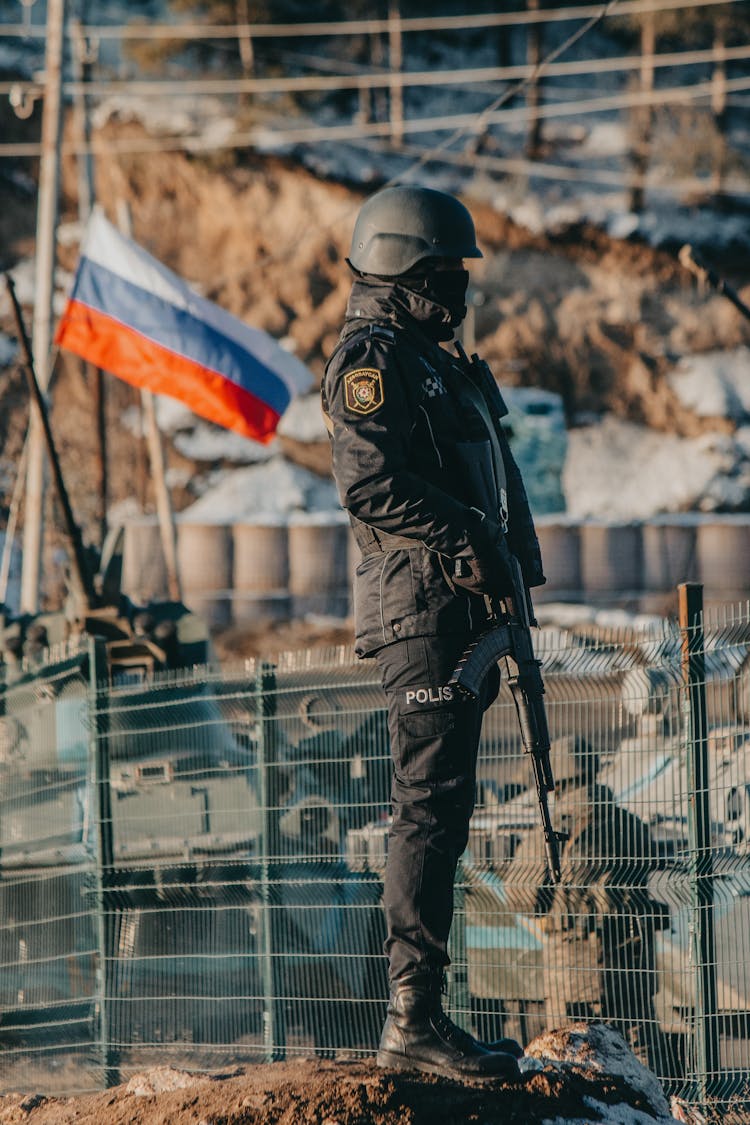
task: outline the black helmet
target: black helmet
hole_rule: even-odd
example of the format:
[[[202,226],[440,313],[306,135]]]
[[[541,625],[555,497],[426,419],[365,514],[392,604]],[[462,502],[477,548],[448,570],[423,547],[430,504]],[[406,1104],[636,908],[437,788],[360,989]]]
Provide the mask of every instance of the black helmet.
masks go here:
[[[583,737],[570,735],[559,738],[552,742],[549,753],[551,770],[556,784],[566,783],[571,784],[584,784],[593,779],[597,773],[599,762],[597,753]]]
[[[349,263],[357,272],[387,277],[399,276],[426,259],[482,258],[482,254],[476,244],[475,228],[470,213],[460,201],[448,193],[420,186],[394,186],[378,192],[363,204],[354,227]]]

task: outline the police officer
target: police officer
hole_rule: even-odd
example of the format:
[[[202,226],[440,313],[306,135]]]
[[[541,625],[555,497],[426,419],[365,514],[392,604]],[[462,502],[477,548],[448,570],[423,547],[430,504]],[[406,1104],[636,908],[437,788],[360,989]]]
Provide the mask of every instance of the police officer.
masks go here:
[[[494,668],[476,705],[458,698],[448,681],[466,645],[489,625],[488,596],[507,593],[508,548],[518,557],[528,586],[544,582],[539,548],[522,480],[505,438],[467,364],[443,347],[463,320],[468,276],[463,259],[480,258],[472,218],[462,203],[449,194],[419,186],[386,187],[364,203],[356,221],[348,263],[355,277],[341,336],[327,366],[321,395],[332,443],[334,477],[362,556],[354,584],[357,655],[376,657],[386,695],[393,766],[392,820],[384,885],[390,1000],[377,1063],[461,1076],[491,1077],[517,1074],[517,1043],[486,1046],[455,1025],[442,1010],[441,994],[453,908],[453,888],[457,862],[466,845],[475,796],[476,760],[483,712],[498,693],[499,673]],[[466,450],[491,450],[503,481],[491,511],[466,470]]]
[[[555,781],[554,819],[563,836],[560,883],[551,888],[545,877],[545,865],[534,833],[523,839],[503,876],[506,902],[510,910],[541,914],[541,926],[545,933],[544,966],[547,1027],[556,1027],[570,1019],[602,1019],[618,1028],[641,1062],[663,1076],[673,1071],[670,1047],[659,1028],[653,999],[657,989],[655,958],[655,931],[669,925],[669,910],[649,893],[648,880],[657,863],[656,850],[645,822],[616,804],[612,790],[596,781],[600,761],[594,748],[580,736],[567,736],[554,741],[550,749],[550,763]]]

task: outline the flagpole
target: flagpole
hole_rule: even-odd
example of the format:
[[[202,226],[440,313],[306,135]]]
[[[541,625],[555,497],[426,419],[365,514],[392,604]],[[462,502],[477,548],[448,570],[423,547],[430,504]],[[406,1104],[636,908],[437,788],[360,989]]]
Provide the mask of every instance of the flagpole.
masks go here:
[[[50,349],[52,324],[61,131],[63,39],[65,0],[47,0],[45,63],[45,84],[43,104],[36,238],[36,286],[32,335],[38,382],[43,395],[48,390],[50,374]],[[32,410],[29,428],[29,452],[26,480],[25,516],[20,607],[22,612],[34,613],[38,612],[43,535],[44,479],[45,466],[44,435],[37,413]]]
[[[164,450],[156,416],[154,397],[149,389],[141,389],[142,407],[154,485],[158,521],[166,567],[169,596],[173,600],[182,601],[182,594],[177,553],[177,540],[175,520],[166,479]],[[117,218],[120,231],[128,238],[132,238],[132,224],[127,201],[121,198],[117,203]]]

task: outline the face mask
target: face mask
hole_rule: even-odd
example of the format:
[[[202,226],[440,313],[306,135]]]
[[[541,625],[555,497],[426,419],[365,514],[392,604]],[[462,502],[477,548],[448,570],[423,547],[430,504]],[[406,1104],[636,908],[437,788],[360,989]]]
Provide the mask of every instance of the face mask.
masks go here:
[[[429,276],[425,294],[448,311],[450,315],[449,326],[453,328],[457,327],[465,317],[467,311],[465,300],[469,279],[468,271],[461,269],[433,270]]]
[[[448,340],[466,315],[465,297],[469,279],[468,271],[460,269],[437,270],[432,268],[426,270],[416,268],[411,275],[402,275],[398,280],[405,289],[426,301],[425,314],[416,317],[435,340]]]

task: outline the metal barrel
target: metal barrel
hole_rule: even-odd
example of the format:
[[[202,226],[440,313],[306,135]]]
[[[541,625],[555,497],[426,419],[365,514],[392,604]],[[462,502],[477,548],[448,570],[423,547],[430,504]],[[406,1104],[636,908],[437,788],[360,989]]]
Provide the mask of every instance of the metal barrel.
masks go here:
[[[533,595],[535,601],[545,601],[563,599],[579,595],[582,587],[581,568],[581,552],[579,523],[559,514],[536,517],[535,524],[540,545],[545,575],[547,580],[545,585],[534,590]]]
[[[227,626],[231,618],[232,558],[232,527],[228,524],[196,523],[180,522],[178,526],[177,547],[178,561],[184,602],[195,612],[204,618],[210,627],[219,628]]]
[[[294,617],[300,617],[309,614],[319,614],[346,617],[349,597],[348,529],[343,519],[332,519],[330,514],[305,514],[299,513],[289,519],[289,582]]]
[[[125,526],[123,550],[122,592],[138,604],[166,598],[168,594],[167,574],[158,521],[153,517],[129,521]]]
[[[709,597],[719,595],[725,599],[735,596],[746,596],[750,586],[750,517],[746,514],[733,515],[717,515],[705,518],[697,528],[697,553],[699,580],[703,584]]]
[[[629,522],[616,523],[587,521],[580,526],[581,546],[581,572],[584,595],[621,596],[626,593],[639,591],[641,587],[641,529],[638,524]]]
[[[651,518],[642,525],[643,572],[643,589],[649,592],[660,592],[673,591],[679,583],[697,580],[698,570],[696,545],[698,517],[676,515]]]
[[[285,518],[272,523],[270,519],[262,523],[236,523],[233,530],[234,546],[234,570],[233,615],[235,623],[259,623],[286,620],[290,615],[289,570],[289,546],[288,531]]]

